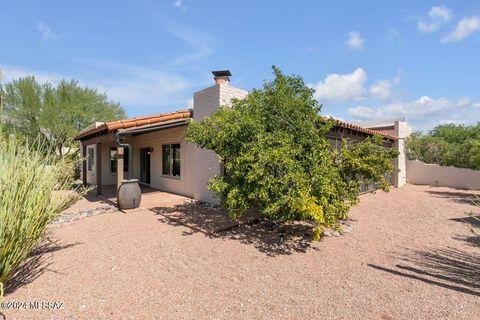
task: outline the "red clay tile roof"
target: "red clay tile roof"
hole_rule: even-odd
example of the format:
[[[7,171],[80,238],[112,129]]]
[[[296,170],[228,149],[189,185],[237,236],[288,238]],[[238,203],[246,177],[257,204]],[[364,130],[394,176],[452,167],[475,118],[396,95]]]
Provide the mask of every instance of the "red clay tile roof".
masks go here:
[[[74,140],[82,140],[87,139],[95,135],[101,135],[111,133],[121,129],[125,129],[145,125],[159,123],[178,119],[191,118],[193,115],[193,109],[187,109],[174,112],[133,118],[129,119],[106,122],[94,127],[89,127],[82,130],[75,136]],[[378,134],[392,140],[399,139],[396,137],[388,135],[350,123],[339,120],[333,119],[335,122],[335,126],[361,132],[371,135]],[[324,116],[320,117],[326,121],[332,118]]]
[[[164,122],[172,120],[182,119],[187,118],[191,118],[193,114],[193,109],[187,109],[174,112],[154,115],[149,116],[137,117],[129,119],[105,122],[98,126],[94,127],[89,127],[82,130],[75,136],[74,140],[82,140],[90,137],[96,134],[106,134],[117,131],[120,129],[124,129],[144,125]]]
[[[371,135],[373,135],[377,134],[391,140],[398,140],[398,137],[393,136],[382,133],[377,131],[362,127],[362,126],[356,124],[350,123],[335,119],[330,117],[322,116],[321,118],[325,121],[332,119],[335,121],[335,126],[352,130],[365,133]]]

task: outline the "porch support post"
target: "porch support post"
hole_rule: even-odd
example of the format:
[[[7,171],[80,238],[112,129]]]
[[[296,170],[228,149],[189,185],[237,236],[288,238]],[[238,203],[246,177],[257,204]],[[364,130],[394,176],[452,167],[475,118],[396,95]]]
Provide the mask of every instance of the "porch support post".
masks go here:
[[[81,153],[82,159],[82,181],[84,186],[88,185],[87,184],[87,147],[83,143],[81,144],[82,150],[82,155]]]
[[[97,195],[101,195],[102,193],[102,171],[101,150],[101,143],[96,143],[96,163],[95,167],[96,181],[96,191]]]
[[[120,181],[124,180],[124,169],[123,171],[124,165],[124,148],[122,147],[117,147],[117,181],[116,186],[117,184],[117,191],[122,182]]]
[[[411,130],[406,121],[395,121],[394,125],[395,129],[395,134],[399,139],[394,142],[393,148],[399,151],[399,155],[394,161],[395,166],[398,171],[393,173],[394,178],[393,181],[395,187],[401,187],[406,183],[407,179],[407,175],[405,147],[405,140],[407,136],[411,134]]]

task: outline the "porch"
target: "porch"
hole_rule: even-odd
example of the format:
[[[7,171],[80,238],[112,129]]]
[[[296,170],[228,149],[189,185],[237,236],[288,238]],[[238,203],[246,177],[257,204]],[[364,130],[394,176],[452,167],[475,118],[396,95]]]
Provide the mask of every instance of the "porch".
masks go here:
[[[225,210],[210,204],[197,201],[191,198],[166,192],[141,184],[142,200],[139,208],[127,210],[119,210],[126,213],[140,213],[145,211],[149,211],[158,216],[160,221],[174,225],[182,225],[188,227],[194,231],[203,233],[210,236],[223,231],[229,230],[243,224],[249,224],[258,221],[258,216],[253,213],[247,214],[238,221],[233,221]],[[100,196],[94,191],[93,196],[100,200],[105,202],[118,208],[118,204],[116,196],[116,185],[102,185],[103,192]]]
[[[192,199],[187,197],[159,190],[143,184],[139,184],[141,189],[142,197],[140,207],[132,210],[145,210],[154,208],[159,207],[169,207],[183,205],[192,201]],[[118,207],[117,195],[116,192],[117,188],[116,185],[102,185],[102,193],[97,195],[98,198],[117,207]]]
[[[142,192],[146,195],[142,201],[148,201],[149,194],[162,190],[171,193],[191,198],[194,196],[193,154],[194,150],[193,145],[187,144],[183,139],[186,128],[186,122],[179,120],[158,124],[120,130],[122,143],[127,143],[130,147],[119,146],[114,132],[106,133],[81,141],[83,161],[82,166],[82,179],[84,184],[96,186],[95,194],[116,203],[116,189],[124,179],[137,179],[142,186]]]

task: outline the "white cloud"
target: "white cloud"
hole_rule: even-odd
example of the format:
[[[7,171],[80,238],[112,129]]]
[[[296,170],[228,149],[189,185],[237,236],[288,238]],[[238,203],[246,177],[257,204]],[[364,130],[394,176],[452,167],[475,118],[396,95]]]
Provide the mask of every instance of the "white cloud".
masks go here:
[[[420,32],[424,33],[428,33],[436,31],[439,27],[439,25],[435,23],[427,23],[423,21],[419,21],[417,24],[417,28]]]
[[[377,111],[372,108],[361,105],[356,107],[348,109],[348,114],[356,119],[365,120],[370,120],[376,118],[378,118],[377,115],[380,111]]]
[[[367,99],[371,99],[388,100],[392,98],[394,86],[400,84],[400,78],[398,77],[391,79],[382,79],[377,81],[367,89],[367,74],[362,68],[358,68],[350,74],[328,74],[323,81],[319,81],[317,84],[309,85],[315,89],[315,99],[322,101],[326,100],[331,101],[357,101]]]
[[[37,71],[22,67],[17,66],[1,65],[0,69],[3,76],[2,81],[5,83],[15,80],[29,76],[35,76],[36,80],[42,83],[48,82],[53,83],[58,83],[61,79],[65,78],[69,78],[71,77],[56,73],[41,71]]]
[[[44,42],[46,41],[55,39],[59,37],[56,33],[54,33],[50,27],[46,24],[42,22],[39,22],[36,27],[36,29],[40,32],[41,36],[41,41]]]
[[[388,100],[392,98],[394,86],[399,84],[401,80],[399,76],[395,78],[390,80],[386,79],[378,80],[374,85],[370,86],[370,87],[369,91],[372,98],[382,100]]]
[[[448,21],[452,19],[452,14],[451,10],[444,6],[436,6],[431,8],[428,14],[431,19],[434,20]]]
[[[164,29],[183,41],[192,48],[192,52],[184,54],[180,54],[172,61],[162,66],[178,66],[188,64],[209,56],[215,52],[212,43],[215,42],[213,38],[208,35],[187,27],[167,18],[162,18],[163,27]]]
[[[160,106],[170,106],[175,107],[178,105],[183,104],[187,96],[186,90],[191,86],[190,81],[174,73],[170,73],[150,67],[136,66],[118,64],[117,70],[112,70],[111,78],[99,79],[91,79],[88,84],[97,88],[101,91],[106,92],[109,98],[124,105],[149,107]]]
[[[471,104],[471,99],[467,97],[464,97],[457,100],[457,103],[459,107],[463,107],[467,106]]]
[[[403,102],[399,101],[393,102],[377,108],[362,105],[348,109],[348,115],[355,119],[352,121],[371,123],[373,121],[382,122],[382,120],[395,118],[406,117],[416,130],[424,130],[429,129],[441,123],[473,123],[475,119],[479,120],[480,114],[480,109],[474,109],[470,104],[471,102],[469,98],[462,98],[458,100],[450,100],[446,98],[442,98],[434,99],[427,96],[423,96],[416,100]]]
[[[174,7],[184,10],[186,10],[188,7],[184,5],[183,0],[176,0],[174,3]]]
[[[309,53],[313,53],[317,54],[321,52],[322,51],[318,48],[313,46],[309,47],[305,50],[305,51]]]
[[[365,49],[364,45],[365,41],[362,37],[359,32],[355,31],[352,31],[347,34],[347,41],[344,43],[348,46],[347,47],[353,50],[360,50],[360,51]]]
[[[451,10],[444,6],[433,6],[428,13],[428,19],[422,19],[417,22],[417,28],[420,32],[424,33],[428,33],[433,32],[437,30],[445,23],[451,20],[453,16]]]
[[[455,29],[450,33],[441,39],[440,42],[444,43],[457,42],[462,40],[466,38],[475,32],[480,31],[480,16],[473,16],[471,17],[466,17],[460,20],[457,25]]]
[[[353,73],[347,74],[328,74],[325,79],[312,86],[315,90],[315,98],[319,100],[341,101],[352,100],[362,100],[366,93],[364,86],[367,80],[367,76],[365,72],[362,68],[357,68]]]
[[[147,65],[135,65],[94,60],[76,60],[77,64],[82,65],[81,70],[70,75],[66,74],[58,74],[42,70],[35,70],[18,66],[0,66],[4,74],[3,83],[29,75],[34,75],[39,82],[47,82],[56,83],[62,79],[76,78],[81,85],[96,88],[101,92],[105,92],[110,100],[116,101],[132,110],[137,114],[157,113],[174,109],[185,108],[193,91],[202,86],[211,85],[211,79],[204,70],[195,64],[214,53],[214,47],[215,39],[201,32],[182,25],[162,15],[158,15],[160,26],[185,43],[187,47],[187,52],[183,54],[177,54],[172,59],[155,63],[151,62]]]
[[[473,108],[480,109],[480,103],[476,103],[472,105]]]
[[[347,111],[349,115],[362,119],[366,119],[374,117],[379,118],[402,116],[422,116],[433,113],[445,111],[460,105],[445,98],[433,99],[427,96],[423,96],[416,100],[407,102],[393,102],[379,108],[372,108],[361,106],[355,108],[351,108]]]
[[[401,33],[396,28],[390,27],[387,31],[387,38],[390,43],[395,44],[402,44],[406,41],[405,40]]]
[[[79,81],[80,85],[98,89],[101,93],[105,92],[109,99],[119,103],[124,106],[136,107],[144,109],[139,114],[160,113],[165,107],[180,109],[186,107],[185,102],[191,95],[191,87],[193,86],[190,80],[173,73],[166,72],[155,68],[107,62],[94,62],[90,61],[87,69],[101,71],[100,74],[105,74],[109,76],[100,78],[93,74],[86,74],[74,77]],[[54,84],[63,79],[72,79],[71,75],[53,73],[40,70],[33,70],[16,66],[1,66],[2,72],[4,76],[3,83],[6,83],[12,80],[32,75],[41,83],[49,82]]]

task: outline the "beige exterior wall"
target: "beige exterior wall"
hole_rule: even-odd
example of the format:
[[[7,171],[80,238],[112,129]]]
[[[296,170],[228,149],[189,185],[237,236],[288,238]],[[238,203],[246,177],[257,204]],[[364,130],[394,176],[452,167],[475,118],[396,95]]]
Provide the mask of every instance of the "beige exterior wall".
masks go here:
[[[141,148],[154,148],[150,156],[150,173],[151,177],[150,186],[157,189],[182,195],[193,197],[192,180],[194,179],[193,170],[193,145],[184,142],[183,138],[187,127],[183,126],[145,134],[130,138],[127,138],[125,142],[132,145],[132,151],[133,163],[131,166],[132,173],[131,178],[140,179],[140,152]],[[114,135],[110,135],[98,137],[83,142],[84,145],[95,148],[95,144],[101,142],[102,171],[102,185],[116,185],[117,172],[111,172],[110,163],[110,149],[117,148]],[[181,175],[179,178],[162,175],[162,144],[181,143]],[[90,184],[96,184],[96,180],[95,173],[87,171],[87,182]]]
[[[393,161],[397,172],[393,173],[393,185],[396,187],[401,187],[407,183],[407,170],[406,161],[405,140],[411,133],[411,129],[407,122],[402,120],[403,121],[394,121],[394,125],[387,125],[389,126],[382,125],[378,127],[372,126],[368,127],[371,129],[382,133],[398,137],[398,140],[395,141],[393,147],[399,152],[399,156]]]
[[[212,193],[208,190],[207,185],[210,179],[221,174],[221,164],[216,154],[212,151],[199,148],[194,145],[194,165],[195,179],[193,179],[193,195],[195,199],[202,201],[213,203],[218,203],[218,200],[214,198]],[[193,116],[194,120],[199,121],[203,120],[205,116],[209,115],[220,107],[220,105],[228,105],[232,98],[243,99],[249,92],[231,86],[227,83],[221,83],[202,90],[198,92],[194,93],[194,111]]]
[[[192,183],[195,178],[194,169],[193,145],[185,142],[183,138],[186,130],[186,126],[182,126],[136,136],[126,140],[126,143],[132,144],[133,148],[133,177],[139,179],[140,177],[140,152],[141,148],[153,148],[150,158],[150,171],[151,181],[150,186],[157,189],[191,197],[194,197]],[[174,144],[179,142],[181,146],[181,154],[180,177],[167,176],[162,174],[162,145],[167,144]]]
[[[408,183],[421,185],[442,186],[463,189],[471,189],[480,190],[480,171],[470,169],[460,168],[449,166],[443,166],[432,164],[428,164],[415,160],[407,160],[407,179]]]
[[[110,148],[116,148],[116,142],[115,144],[113,133],[112,135],[108,135],[90,139],[82,142],[82,145],[87,145],[87,155],[89,148],[94,148],[95,152],[95,156],[98,157],[95,143],[101,143],[101,152],[102,166],[101,170],[102,176],[102,185],[112,185],[116,183],[116,173],[111,173],[109,160],[110,158]],[[88,171],[88,165],[87,167],[87,183],[92,184],[96,184],[96,170],[92,172]],[[82,154],[82,158],[87,156]],[[81,151],[84,148],[80,148]],[[81,171],[84,170],[81,167]],[[81,172],[82,176],[83,172]]]
[[[395,142],[395,146],[399,152],[399,156],[395,160],[395,165],[398,170],[397,174],[394,175],[394,183],[395,187],[400,187],[407,183],[407,178],[406,155],[405,144],[405,140],[411,133],[411,129],[405,121],[395,121],[395,127],[396,135],[399,139]]]

